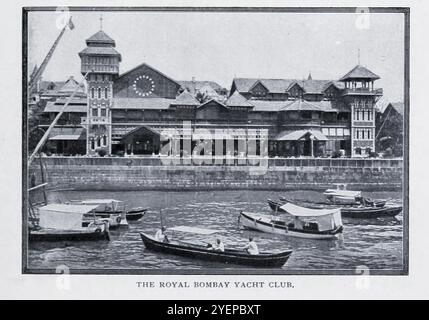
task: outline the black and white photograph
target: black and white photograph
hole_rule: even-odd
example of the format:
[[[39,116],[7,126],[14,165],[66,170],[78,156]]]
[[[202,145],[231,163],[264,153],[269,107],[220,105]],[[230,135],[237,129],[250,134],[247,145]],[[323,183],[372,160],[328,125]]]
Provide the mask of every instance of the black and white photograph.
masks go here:
[[[408,136],[409,102],[409,13],[408,8],[202,8],[72,7],[29,7],[22,10],[23,36],[23,140],[22,273],[27,274],[55,274],[60,270],[76,274],[335,275],[408,275]]]

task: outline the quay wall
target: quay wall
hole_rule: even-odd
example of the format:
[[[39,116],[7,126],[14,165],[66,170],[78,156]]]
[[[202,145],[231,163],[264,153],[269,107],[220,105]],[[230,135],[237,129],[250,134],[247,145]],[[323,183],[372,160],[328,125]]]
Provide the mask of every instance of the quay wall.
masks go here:
[[[217,165],[198,165],[183,163],[179,158],[175,165],[164,165],[159,158],[62,157],[42,157],[45,179],[50,189],[99,190],[218,190],[247,189],[274,190],[309,189],[321,190],[332,187],[334,183],[346,183],[352,188],[363,190],[401,190],[403,178],[403,161],[399,159],[267,159],[258,165],[258,159],[246,160],[240,165],[235,159],[235,165],[226,165],[225,160]],[[29,169],[29,178],[34,173],[37,184],[41,182],[40,160],[36,158]]]

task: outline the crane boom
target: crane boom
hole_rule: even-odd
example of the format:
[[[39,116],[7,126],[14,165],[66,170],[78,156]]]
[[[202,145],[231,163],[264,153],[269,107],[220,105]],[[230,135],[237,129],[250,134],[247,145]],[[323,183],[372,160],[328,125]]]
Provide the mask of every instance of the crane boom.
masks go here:
[[[66,24],[61,31],[59,35],[50,49],[39,68],[34,72],[32,77],[29,80],[29,84],[28,86],[30,94],[41,77],[55,50],[59,42],[64,34],[66,29],[69,28],[71,31],[74,27],[74,23],[73,25],[71,16],[69,20]]]
[[[93,70],[90,70],[85,74],[83,79],[75,89],[64,105],[61,110],[56,116],[53,121],[48,128],[37,145],[33,152],[30,156],[28,160],[28,166],[29,166],[36,155],[46,141],[52,129],[56,124],[59,119],[68,106],[79,89],[86,79],[87,75]]]

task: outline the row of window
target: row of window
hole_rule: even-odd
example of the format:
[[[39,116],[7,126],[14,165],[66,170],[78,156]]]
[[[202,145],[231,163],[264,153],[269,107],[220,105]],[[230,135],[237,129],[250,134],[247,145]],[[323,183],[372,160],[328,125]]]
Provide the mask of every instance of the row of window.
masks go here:
[[[96,99],[94,98],[101,99],[108,99],[108,89],[107,87],[103,88],[99,87],[97,89],[95,88],[91,88],[91,99]]]
[[[350,130],[346,128],[322,128],[322,133],[328,136],[350,136]]]
[[[92,108],[91,111],[91,115],[94,117],[106,117],[107,115],[107,109],[105,108]]]
[[[83,56],[82,58],[82,62],[85,64],[115,64],[118,62],[116,57],[95,57]]]
[[[353,120],[360,121],[373,121],[374,116],[373,111],[368,109],[369,110],[354,109],[353,116]]]
[[[96,148],[102,147],[106,147],[107,145],[107,137],[108,136],[104,135],[103,136],[95,138],[90,138],[90,147],[92,151],[96,150]]]
[[[354,102],[353,105],[356,108],[372,108],[373,104],[372,101],[368,100],[358,100]]]
[[[361,140],[369,140],[373,139],[373,130],[371,129],[354,129],[354,139]]]

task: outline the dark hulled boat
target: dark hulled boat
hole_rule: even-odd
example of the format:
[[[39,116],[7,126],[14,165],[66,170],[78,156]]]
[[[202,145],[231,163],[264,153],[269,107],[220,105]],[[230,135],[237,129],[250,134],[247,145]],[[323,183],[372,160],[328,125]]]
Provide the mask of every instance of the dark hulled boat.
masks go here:
[[[136,221],[142,218],[146,212],[147,212],[148,208],[134,208],[127,211],[126,215],[126,219],[129,221]]]
[[[286,263],[293,251],[289,250],[277,253],[261,253],[257,255],[251,255],[242,250],[227,249],[223,252],[208,250],[206,247],[192,244],[187,244],[171,242],[160,242],[143,233],[140,233],[142,241],[147,249],[168,254],[172,254],[195,259],[217,262],[228,264],[233,264],[244,265],[254,267],[268,268],[281,267]]]
[[[341,207],[341,213],[342,217],[347,218],[355,218],[368,219],[388,217],[394,217],[402,212],[403,207],[398,205],[392,206],[387,205],[381,206],[378,201],[378,205],[370,206],[359,206],[345,205]],[[283,198],[277,201],[271,199],[267,199],[268,204],[272,210],[281,213],[285,213],[287,212],[280,207],[289,202],[290,203],[295,203],[294,201],[290,201]],[[310,208],[319,208],[322,206],[332,206],[332,204],[319,203],[299,201],[299,203],[304,205]]]
[[[109,241],[110,237],[108,229],[101,227],[102,228],[91,230],[81,230],[77,231],[71,230],[66,231],[50,230],[29,230],[29,242],[40,242],[44,241],[48,242],[71,241],[91,241],[104,240]]]

